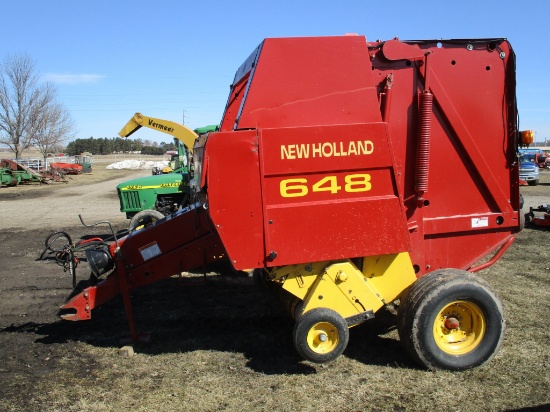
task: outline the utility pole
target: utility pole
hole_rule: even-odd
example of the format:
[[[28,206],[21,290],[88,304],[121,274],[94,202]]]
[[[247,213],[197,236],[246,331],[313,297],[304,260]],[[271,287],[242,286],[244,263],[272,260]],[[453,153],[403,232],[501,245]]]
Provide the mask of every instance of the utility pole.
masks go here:
[[[185,125],[185,114],[186,110],[184,108],[182,111],[182,124]]]

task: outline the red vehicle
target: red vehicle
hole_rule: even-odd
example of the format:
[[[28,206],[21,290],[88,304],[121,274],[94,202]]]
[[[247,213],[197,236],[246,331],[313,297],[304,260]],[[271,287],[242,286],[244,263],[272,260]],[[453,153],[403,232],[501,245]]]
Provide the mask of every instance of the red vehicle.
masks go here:
[[[293,337],[296,350],[307,360],[326,363],[343,353],[349,340],[349,329],[373,317],[383,306],[399,302],[397,327],[404,346],[414,359],[430,369],[462,370],[486,363],[501,345],[505,327],[502,304],[490,287],[473,273],[496,262],[521,230],[517,155],[518,135],[515,89],[515,54],[506,39],[437,40],[367,42],[363,36],[265,39],[236,72],[219,131],[198,137],[193,151],[195,200],[192,206],[167,217],[110,245],[89,248],[86,257],[98,282],[82,290],[63,306],[68,320],[89,319],[94,308],[119,294],[123,296],[133,338],[139,337],[132,315],[130,292],[138,287],[224,258],[237,270],[254,269],[254,276],[279,293],[296,322]]]
[[[62,171],[67,174],[75,174],[73,175],[80,174],[82,171],[82,165],[73,163],[57,162],[53,163],[51,163],[50,166],[52,169],[56,169]]]

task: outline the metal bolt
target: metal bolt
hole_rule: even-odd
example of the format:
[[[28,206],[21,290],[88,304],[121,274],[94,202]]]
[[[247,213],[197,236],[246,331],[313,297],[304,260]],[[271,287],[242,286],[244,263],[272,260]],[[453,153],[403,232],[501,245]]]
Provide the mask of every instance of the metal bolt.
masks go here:
[[[501,59],[504,59],[506,55],[506,53],[502,51],[499,55]]]
[[[339,271],[336,277],[340,282],[345,282],[348,278],[346,274],[340,271]]]
[[[467,50],[471,51],[472,49],[473,51],[473,45],[471,44],[467,44]]]
[[[319,340],[322,342],[325,342],[327,339],[327,335],[325,333],[321,333],[319,336]]]

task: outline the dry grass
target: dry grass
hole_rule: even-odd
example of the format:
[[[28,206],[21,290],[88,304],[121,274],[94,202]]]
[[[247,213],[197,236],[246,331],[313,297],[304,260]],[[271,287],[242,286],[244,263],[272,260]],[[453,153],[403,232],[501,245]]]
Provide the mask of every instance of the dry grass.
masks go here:
[[[129,359],[117,355],[117,338],[126,325],[120,302],[109,304],[99,310],[94,320],[81,326],[54,325],[35,334],[64,349],[53,372],[34,382],[21,378],[14,382],[23,389],[21,402],[0,402],[0,409],[16,410],[23,405],[35,410],[86,411],[154,410],[179,411],[257,410],[262,411],[326,411],[331,410],[354,411],[501,411],[529,407],[548,408],[550,383],[548,368],[550,357],[547,316],[550,311],[548,231],[526,230],[520,236],[516,244],[500,262],[482,274],[498,291],[506,306],[508,327],[505,342],[500,352],[487,366],[462,373],[426,371],[411,362],[400,347],[396,331],[392,327],[392,314],[383,313],[381,318],[351,330],[350,343],[344,355],[329,365],[315,365],[298,359],[291,344],[292,322],[275,301],[262,295],[248,279],[232,279],[212,275],[205,286],[188,285],[174,278],[139,291],[134,297],[140,327],[154,332],[151,343],[134,345],[137,355]]]

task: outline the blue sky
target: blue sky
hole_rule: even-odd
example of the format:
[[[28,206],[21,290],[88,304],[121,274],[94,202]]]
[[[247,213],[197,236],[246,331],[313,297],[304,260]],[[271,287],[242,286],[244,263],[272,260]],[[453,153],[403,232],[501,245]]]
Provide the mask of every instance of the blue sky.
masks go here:
[[[59,100],[68,108],[77,126],[77,137],[114,137],[135,112],[185,123],[192,128],[220,122],[234,72],[265,37],[315,36],[357,33],[366,36],[368,40],[399,38],[405,40],[426,39],[507,37],[517,54],[517,93],[521,128],[535,130],[537,140],[550,139],[550,56],[547,43],[550,39],[550,0],[518,1],[401,1],[299,1],[139,1],[70,1],[64,0],[38,1],[4,1],[0,18],[0,60],[8,53],[26,53],[35,60],[42,78],[55,82],[59,92]],[[171,141],[165,135],[144,130],[132,137],[158,141]]]

